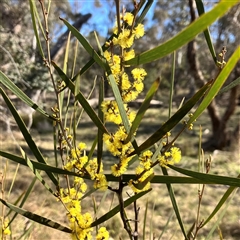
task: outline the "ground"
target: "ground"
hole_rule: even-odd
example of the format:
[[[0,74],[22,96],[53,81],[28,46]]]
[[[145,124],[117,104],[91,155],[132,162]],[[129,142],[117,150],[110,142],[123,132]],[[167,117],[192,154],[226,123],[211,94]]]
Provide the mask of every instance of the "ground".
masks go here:
[[[183,239],[177,220],[173,212],[166,186],[162,185],[153,184],[151,192],[139,200],[137,204],[140,208],[139,225],[140,240],[142,237],[144,214],[147,206],[148,211],[146,225],[146,232],[149,240],[152,235],[152,239],[158,239],[162,233],[161,239],[166,240],[172,239],[174,240]],[[33,190],[23,207],[28,210],[61,223],[67,226],[66,216],[64,208],[50,193],[47,193],[41,183],[36,182]],[[34,176],[27,167],[17,165],[5,159],[1,159],[2,174],[6,170],[5,190],[4,191],[5,199],[14,204],[17,200],[28,188],[32,181]],[[177,140],[176,145],[181,148],[183,157],[178,166],[193,170],[198,170],[198,145],[199,125],[202,124],[203,137],[203,141],[208,137],[209,123],[208,116],[205,114],[195,123],[193,131],[187,131]],[[240,239],[240,192],[237,191],[228,205],[224,216],[211,239],[216,239],[235,240]],[[191,185],[175,184],[173,186],[179,207],[186,229],[190,229],[195,220],[197,215],[199,185]],[[205,159],[210,158],[211,154],[212,161],[210,173],[234,177],[238,175],[240,171],[239,166],[240,152],[238,147],[234,146],[224,151],[205,152]],[[69,239],[69,235],[55,230],[47,229],[43,226],[37,224],[33,224],[22,216],[17,216],[15,222],[12,226],[12,230],[14,239],[19,239],[21,235],[29,229],[29,239]],[[167,118],[167,109],[149,109],[137,133],[137,140],[139,144],[158,128]],[[200,211],[200,219],[205,219],[213,210],[229,186],[211,185],[206,185]],[[53,155],[54,157],[52,138],[52,133],[47,131],[42,131],[32,128],[31,132],[37,145],[43,154],[49,164],[54,164]],[[92,211],[93,207],[94,198],[98,204],[104,196],[104,206],[100,206],[97,216],[99,217],[112,207],[117,204],[117,198],[109,191],[105,193],[98,191],[84,202],[83,209]],[[94,127],[86,116],[85,116],[78,130],[78,142],[83,138],[88,144],[94,139],[95,135]],[[122,229],[122,224],[119,215],[117,215],[105,224],[108,228],[113,239],[127,239],[127,236]],[[15,153],[20,155],[17,145],[13,140],[10,133],[7,133],[2,130],[1,139],[1,150]],[[221,213],[221,211],[209,224],[199,231],[199,240],[206,239],[211,228],[216,222]],[[22,136],[16,129],[13,134],[18,144],[22,146],[26,151],[30,158],[32,158],[31,152],[26,145]],[[110,169],[112,162],[111,156],[105,151],[105,156],[106,169]],[[230,128],[239,118],[239,108],[230,123]],[[129,206],[126,211],[130,212],[129,217],[133,218],[132,212],[133,207]],[[180,126],[177,126],[173,132],[172,136],[179,131]],[[169,169],[169,175],[179,175]],[[161,174],[160,168],[156,171]],[[219,238],[221,233],[224,238]]]

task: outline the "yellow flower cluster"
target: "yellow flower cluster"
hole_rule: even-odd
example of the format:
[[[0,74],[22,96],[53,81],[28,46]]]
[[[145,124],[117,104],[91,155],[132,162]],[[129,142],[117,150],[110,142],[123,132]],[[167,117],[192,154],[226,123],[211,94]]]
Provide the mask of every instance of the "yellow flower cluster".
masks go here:
[[[88,164],[87,165],[86,169],[91,178],[91,180],[94,180],[94,185],[93,185],[95,189],[107,190],[108,184],[105,175],[103,173],[103,166],[102,162],[99,171],[98,173],[97,171],[98,167],[97,158],[92,159],[94,160],[89,160]]]
[[[148,151],[143,152],[139,158],[140,162],[139,166],[137,166],[135,170],[136,176],[140,176],[141,175],[141,177],[139,177],[137,181],[131,181],[130,180],[129,185],[134,192],[137,193],[139,192],[148,190],[150,187],[150,182],[147,182],[145,186],[141,189],[138,189],[136,186],[144,182],[149,176],[153,174],[152,164],[152,160],[151,159],[153,154],[150,150],[146,150]]]
[[[141,38],[144,34],[144,27],[141,23],[134,27],[134,17],[132,13],[127,12],[121,16],[120,31],[119,30],[119,26],[116,25],[113,31],[115,35],[111,42],[107,42],[106,45],[111,46],[110,51],[105,51],[104,55],[111,69],[113,75],[118,86],[124,103],[124,107],[127,113],[129,122],[132,123],[135,118],[135,113],[128,108],[127,103],[134,100],[143,90],[144,86],[143,81],[147,74],[143,68],[136,68],[131,71],[131,75],[128,75],[125,70],[124,62],[136,56],[133,49],[129,49],[133,44],[135,39]],[[103,139],[109,151],[115,156],[119,156],[119,163],[111,166],[112,174],[117,177],[122,175],[127,170],[128,164],[132,157],[126,157],[133,149],[131,142],[127,142],[125,141],[128,135],[125,129],[122,125],[122,121],[116,101],[109,101],[105,100],[101,106],[104,116],[106,122],[112,122],[120,126],[114,134],[103,134]],[[113,46],[119,48],[120,54],[115,54]]]
[[[81,142],[80,142],[78,146],[77,147],[72,149],[69,156],[68,155],[67,161],[68,161],[66,165],[63,167],[67,170],[70,171],[74,168],[78,170],[79,171],[81,171],[84,166],[88,161],[88,157],[84,154],[84,150],[86,149],[86,144]]]
[[[123,122],[122,121],[119,110],[118,106],[116,102],[117,101],[111,100],[105,100],[107,101],[103,101],[101,107],[103,114],[104,112],[104,117],[106,122],[112,122],[118,125],[119,125]],[[135,118],[135,112],[131,111],[127,108],[127,104],[124,104],[124,107],[127,113],[128,118],[131,123]]]
[[[167,167],[168,164],[172,165],[176,163],[180,162],[181,158],[181,153],[180,149],[176,147],[172,147],[170,150],[170,151],[165,152],[164,155],[160,155],[159,154],[158,159],[160,166],[165,167]]]
[[[103,136],[103,140],[105,143],[108,149],[112,154],[113,156],[117,156],[121,159],[120,160],[118,164],[114,164],[111,168],[112,172],[113,175],[117,177],[123,174],[127,169],[128,163],[131,159],[131,157],[126,157],[132,150],[132,146],[131,142],[125,143],[126,137],[127,139],[127,134],[124,127],[123,126],[119,126],[119,128],[115,133],[111,135],[105,134]]]
[[[2,223],[2,227],[0,229],[3,235],[2,237],[4,240],[7,235],[11,235],[11,231],[9,227],[9,223],[8,219],[4,219],[4,221],[1,216]]]
[[[83,193],[87,190],[87,186],[82,178],[75,178],[74,185],[75,183],[76,190],[75,188],[65,189],[61,188],[59,193],[60,195],[59,197],[64,204],[68,212],[67,214],[70,224],[70,228],[73,230],[72,235],[72,239],[90,239],[91,235],[92,228],[90,226],[93,221],[92,217],[91,217],[90,213],[88,213],[82,214],[81,203],[81,199],[83,195]]]
[[[101,164],[99,173],[98,171],[97,173],[98,165],[97,160],[95,157],[93,160],[89,160],[87,156],[85,155],[84,151],[86,148],[86,144],[82,142],[80,142],[77,148],[72,149],[68,157],[67,158],[68,161],[64,167],[66,170],[71,171],[72,169],[76,169],[79,173],[84,174],[86,174],[85,170],[84,172],[84,168],[86,165],[87,174],[90,175],[91,179],[91,180],[95,180],[94,183],[94,188],[104,190],[106,190],[108,185],[107,182],[105,175],[103,173],[103,165]]]
[[[135,100],[139,94],[143,91],[144,86],[143,81],[146,75],[147,75],[146,71],[142,68],[136,68],[131,71],[132,82],[128,74],[125,72],[124,67],[128,66],[123,66],[123,62],[135,57],[135,53],[133,49],[129,50],[125,50],[129,48],[133,45],[135,39],[142,37],[144,34],[144,27],[142,24],[138,24],[135,28],[132,28],[133,21],[134,17],[131,13],[127,12],[122,19],[121,27],[121,31],[117,37],[118,29],[116,25],[114,32],[116,35],[112,41],[113,46],[118,46],[122,48],[122,55],[120,56],[112,52],[106,51],[104,52],[104,56],[108,62],[115,80],[119,87],[121,91],[122,98],[125,103]],[[129,28],[123,27],[126,22]],[[110,43],[107,43],[108,46]]]
[[[87,239],[92,239],[92,233],[91,223],[93,222],[93,218],[89,212],[82,214],[81,203],[81,199],[86,191],[87,189],[87,185],[82,177],[74,177],[73,187],[64,189],[62,187],[59,192],[59,198],[63,203],[67,210],[67,215],[70,223],[70,227],[72,230],[72,240]],[[82,142],[80,142],[77,147],[73,148],[67,158],[67,162],[64,168],[69,171],[76,170],[82,174],[88,174],[94,182],[94,188],[106,190],[108,185],[105,175],[103,173],[103,167],[102,163],[98,171],[98,165],[96,157],[90,161],[85,154],[86,144]],[[100,237],[96,239],[109,239],[109,234],[105,228],[100,228],[97,236]]]
[[[101,227],[98,231],[98,233],[96,237],[96,240],[105,240],[109,239],[109,234],[105,227]]]

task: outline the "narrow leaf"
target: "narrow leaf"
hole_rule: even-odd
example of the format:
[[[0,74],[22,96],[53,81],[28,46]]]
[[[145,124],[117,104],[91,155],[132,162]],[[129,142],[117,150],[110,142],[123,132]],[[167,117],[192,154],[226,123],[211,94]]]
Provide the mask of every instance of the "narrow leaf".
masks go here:
[[[179,210],[177,202],[175,196],[174,191],[171,184],[166,184],[168,190],[169,196],[171,200],[173,209],[177,218],[179,225],[185,238],[186,239],[187,239],[187,235],[183,224],[181,216]],[[168,174],[168,173],[166,169],[167,168],[161,167],[163,173],[166,177]]]
[[[233,81],[229,84],[223,88],[218,92],[218,95],[228,91],[234,87],[238,85],[240,85],[240,77],[239,77]]]
[[[22,134],[23,135],[26,142],[34,155],[39,162],[47,164],[46,163],[40,151],[36,145],[25,125],[22,119],[19,115],[12,103],[2,88],[0,88],[0,93],[2,94],[3,98],[12,114]],[[51,172],[47,172],[47,174],[54,184],[56,186],[58,186],[58,182],[56,178]]]
[[[209,28],[205,28],[207,29],[203,32],[209,49],[213,59],[216,64],[217,62],[217,58],[212,40],[210,33]],[[199,15],[200,16],[205,13],[203,2],[202,0],[195,0],[197,8]]]
[[[98,130],[98,139],[97,156],[97,162],[98,164],[97,173],[99,173],[102,161],[103,149],[103,133],[99,127]],[[104,79],[101,79],[99,85],[100,83],[99,90],[99,97],[98,106],[99,104],[98,112],[98,116],[101,122],[104,122],[104,116],[100,106],[101,106],[102,103],[104,99]]]
[[[49,192],[54,195],[54,192],[45,181],[42,177],[38,171],[38,170],[35,169],[31,161],[30,160],[27,156],[25,152],[21,149],[20,149],[23,156],[28,166],[32,171],[36,177]]]
[[[33,213],[26,210],[22,208],[20,208],[7,202],[0,198],[0,200],[4,205],[21,215],[42,225],[44,225],[48,227],[54,228],[54,229],[68,233],[71,233],[72,231],[72,230],[56,222],[49,219]]]
[[[239,180],[236,179],[223,176],[217,176],[217,180],[215,177],[217,175],[214,175],[214,179],[212,176],[208,180],[207,176],[210,174],[200,174],[200,176],[196,176],[193,174],[197,172],[190,172],[190,174],[188,169],[187,172],[183,173],[183,174],[191,176],[191,177],[169,176],[156,175],[151,179],[151,183],[160,183],[183,184],[216,184],[234,186],[238,186],[240,185]],[[46,172],[50,172],[60,174],[76,176],[79,176],[79,174],[74,172],[70,172],[66,170],[59,168],[54,167],[46,164],[37,162],[32,160],[30,160],[34,168],[37,169],[42,170]],[[26,162],[23,158],[6,152],[0,151],[0,156],[4,157],[17,163],[19,163],[25,166],[27,166]],[[136,175],[132,174],[127,174],[123,175],[123,182],[127,182],[132,179],[136,179]],[[115,177],[111,174],[106,174],[107,181],[119,182],[119,178]],[[85,176],[83,176],[83,178],[89,179],[89,177]],[[170,166],[168,167],[174,168],[174,166]],[[176,169],[180,172],[179,168]]]
[[[235,178],[231,177],[222,176],[211,174],[202,173],[189,170],[177,167],[172,165],[168,165],[168,167],[178,172],[188,176],[208,182],[211,182],[216,184],[227,185],[236,187],[240,187],[240,182],[239,178]]]
[[[192,116],[189,120],[187,124],[189,125],[195,121],[202,113],[207,107],[211,102],[217,94],[224,83],[227,79],[230,74],[238,61],[239,61],[240,57],[240,53],[239,55],[240,50],[240,46],[239,46],[232,55],[225,66],[223,68],[219,74],[217,78],[213,83],[210,89],[201,103]]]
[[[98,54],[88,42],[81,33],[66,20],[62,18],[60,18],[68,28],[75,37],[77,38],[84,48],[94,60],[95,62],[99,64],[99,66],[106,70],[106,66],[105,64],[106,60],[98,55]]]
[[[126,65],[138,65],[148,63],[156,60],[168,55],[169,54],[186,44],[193,39],[197,35],[202,32],[215,21],[220,17],[224,15],[229,9],[239,2],[238,0],[233,0],[231,1],[222,1],[216,5],[213,9],[206,13],[201,16],[195,21],[174,37],[164,43],[133,58],[125,62]]]
[[[33,28],[36,39],[37,44],[38,48],[39,51],[41,56],[43,57],[41,58],[44,58],[44,54],[40,39],[38,29],[36,22],[35,14],[36,14],[38,15],[38,11],[37,13],[36,8],[35,1],[31,0],[29,0],[30,10],[32,21]]]
[[[122,120],[122,122],[125,128],[127,133],[129,132],[130,128],[129,120],[128,120],[126,111],[125,110],[123,101],[118,87],[113,75],[111,74],[107,76],[110,82],[111,88],[112,86],[113,93],[117,103]]]
[[[157,142],[164,136],[165,136],[167,132],[171,131],[171,129],[177,125],[181,120],[192,108],[205,93],[208,88],[209,88],[210,84],[211,83],[208,83],[202,87],[197,93],[180,108],[169,120],[165,123],[151,136],[144,142],[140,145],[138,149],[139,151],[143,151],[148,148],[152,146]],[[135,150],[134,152],[130,154],[132,155],[135,154]]]
[[[37,178],[38,177],[34,177],[34,178],[28,188],[26,192],[23,192],[23,198],[20,204],[19,203],[19,207],[22,207],[28,198],[30,194],[31,193],[34,186],[36,182]],[[12,223],[18,214],[16,211],[15,213],[9,222],[9,225]],[[11,208],[10,211],[12,211]]]
[[[218,214],[217,221],[215,221],[215,222],[209,233],[206,237],[206,240],[208,240],[212,239],[212,235],[216,228],[219,227],[220,223],[226,212],[228,207],[229,207],[230,204],[232,199],[233,199],[234,196],[237,191],[237,189],[235,189],[235,190],[231,197],[229,198],[226,196],[223,197],[227,197],[228,202],[226,204],[219,215]],[[219,238],[222,239],[224,238]],[[203,225],[205,225],[204,223]],[[220,207],[219,208],[220,210]]]
[[[206,225],[216,214],[221,208],[223,205],[229,198],[232,193],[236,188],[237,187],[229,187],[225,193],[222,197],[221,199],[213,211],[209,216],[204,222],[202,226],[202,227]],[[240,175],[238,175],[238,180],[240,177]]]
[[[12,92],[20,99],[29,106],[41,114],[50,119],[55,120],[52,116],[47,113],[35,103],[21,90],[1,71],[0,72],[0,82]]]
[[[138,111],[130,129],[127,139],[124,141],[128,142],[131,140],[134,134],[138,128],[145,113],[149,107],[151,101],[159,86],[160,82],[160,78],[157,78],[153,83],[151,87],[147,93],[145,98]]]
[[[35,172],[35,169],[42,170],[45,172],[49,172],[54,173],[67,175],[78,176],[79,178],[79,174],[78,174],[74,172],[70,172],[66,170],[59,168],[48,165],[44,163],[37,162],[32,160],[27,160],[30,161],[33,169]],[[0,151],[0,156],[5,157],[5,158],[17,163],[18,163],[24,166],[28,166],[28,164],[25,160],[24,158],[6,152]]]
[[[148,202],[149,204],[148,198],[145,206],[144,218],[143,221],[143,240],[147,239],[146,238],[146,225],[148,214],[147,215],[148,211]]]
[[[88,115],[98,128],[99,130],[100,128],[103,133],[108,133],[107,129],[105,127],[95,112],[90,105],[87,100],[80,91],[79,91],[77,95],[76,94],[75,99],[79,101],[79,102],[87,113]],[[74,94],[75,90],[75,86],[74,84],[67,76],[57,65],[56,63],[52,61],[52,64],[58,73],[61,78],[66,84],[73,94]]]

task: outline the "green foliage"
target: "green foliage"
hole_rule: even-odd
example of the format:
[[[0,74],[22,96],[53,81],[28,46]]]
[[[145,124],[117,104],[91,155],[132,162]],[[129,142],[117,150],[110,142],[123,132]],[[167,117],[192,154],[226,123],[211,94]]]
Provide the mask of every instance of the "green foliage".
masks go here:
[[[54,89],[56,104],[48,107],[53,113],[47,113],[21,91],[11,77],[0,71],[1,94],[35,160],[30,159],[27,152],[19,145],[21,156],[17,156],[12,153],[0,151],[0,156],[24,166],[33,173],[35,178],[25,196],[24,200],[18,207],[18,201],[13,204],[2,197],[0,202],[16,213],[9,222],[7,215],[2,216],[2,235],[11,235],[8,223],[13,224],[17,213],[33,221],[66,233],[70,233],[73,239],[87,239],[95,235],[97,239],[109,239],[109,234],[103,225],[119,212],[122,224],[130,239],[139,239],[138,212],[136,205],[140,199],[151,191],[150,183],[166,185],[173,209],[183,236],[187,240],[192,233],[194,240],[200,229],[208,223],[223,207],[230,198],[232,193],[240,186],[239,176],[234,177],[210,174],[206,166],[206,172],[192,171],[187,168],[172,166],[180,161],[181,154],[178,148],[173,146],[185,129],[191,129],[193,123],[206,109],[216,96],[239,60],[240,47],[236,48],[226,64],[222,63],[219,74],[200,89],[184,104],[171,116],[172,97],[169,102],[169,119],[142,143],[138,145],[138,129],[151,102],[160,85],[159,78],[153,82],[135,116],[128,104],[135,99],[142,90],[141,84],[144,79],[145,70],[139,67],[132,71],[131,80],[124,85],[124,80],[123,76],[127,75],[126,67],[152,62],[173,53],[171,91],[173,91],[175,65],[175,52],[194,38],[200,33],[204,32],[207,44],[214,60],[216,62],[215,52],[208,27],[235,5],[238,1],[221,1],[210,12],[204,13],[202,1],[197,1],[200,17],[171,39],[149,50],[137,55],[129,50],[135,40],[143,35],[140,23],[146,15],[153,1],[147,1],[145,8],[142,3],[136,6],[132,14],[127,12],[123,18],[117,11],[117,25],[113,34],[101,48],[98,40],[99,51],[95,50],[88,40],[66,20],[61,18],[63,22],[90,56],[91,60],[84,65],[78,73],[74,76],[77,51],[75,53],[72,72],[69,77],[67,70],[67,63],[70,53],[69,49],[71,44],[69,37],[65,51],[65,58],[63,67],[51,60],[48,33],[48,18],[50,3],[47,7],[40,1],[42,12],[38,11],[35,1],[29,0],[30,11],[38,48],[50,77],[49,81]],[[184,222],[173,188],[173,184],[198,184],[202,184],[203,188],[208,184],[229,186],[215,208],[204,222],[193,222],[193,229],[187,231]],[[3,88],[6,88],[22,101],[53,123],[55,165],[48,163],[33,136],[27,128],[12,102]],[[36,179],[40,182],[56,201],[64,206],[69,223],[69,227],[48,218],[24,209],[23,205],[29,196]],[[81,75],[92,66],[96,62],[102,70],[102,79],[97,84],[99,94],[98,101],[98,113],[91,105],[87,97],[83,94],[82,89]],[[94,217],[88,212],[82,212],[83,202],[91,196],[96,190],[108,190],[117,196],[118,204],[101,216],[97,218],[98,210],[104,206],[104,199],[108,197],[106,192],[97,210],[95,199],[93,209]],[[86,155],[86,143],[78,142],[77,127],[82,115],[82,110],[88,115],[97,130],[90,152]],[[194,113],[189,116],[189,120],[184,122],[180,131],[170,140],[170,133],[190,112],[201,101]],[[115,100],[107,101],[104,91],[105,84],[109,84]],[[106,170],[107,161],[104,152],[105,144],[109,151],[111,164],[111,171]],[[42,72],[32,68],[30,64],[27,70],[37,76],[35,80],[39,81],[42,76]],[[148,201],[147,201],[144,219],[143,235],[146,240],[146,229]],[[129,220],[129,208],[133,204],[134,225]],[[114,132],[108,125],[106,121],[113,122],[118,130]],[[132,193],[124,199],[124,192],[129,186]],[[87,179],[95,189],[87,190]],[[160,165],[163,174],[153,171]],[[46,40],[46,53],[44,50],[42,38]],[[53,69],[58,73],[60,79],[56,80]],[[129,168],[137,164],[134,174]],[[116,45],[120,53],[116,54],[113,49]],[[137,93],[129,100],[128,93]],[[109,120],[109,114],[115,114],[114,118]],[[96,227],[96,233],[92,234],[93,227]],[[70,101],[70,96],[74,99],[73,105]],[[201,204],[201,197],[199,197],[199,209]],[[123,35],[129,31],[129,35]],[[68,96],[67,100],[63,97]],[[239,82],[237,78],[235,83]],[[115,163],[118,158],[118,164]]]

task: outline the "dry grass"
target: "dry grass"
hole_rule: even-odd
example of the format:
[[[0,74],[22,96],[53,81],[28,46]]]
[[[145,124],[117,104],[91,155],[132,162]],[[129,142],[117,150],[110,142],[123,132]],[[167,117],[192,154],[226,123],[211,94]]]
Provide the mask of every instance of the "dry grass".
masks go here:
[[[139,224],[140,234],[140,239],[142,239],[143,218],[147,200],[148,202],[147,237],[151,230],[157,240],[172,213],[172,208],[166,186],[154,184],[151,192],[138,201],[138,205],[140,208]],[[65,211],[63,207],[50,193],[47,193],[41,183],[37,182],[32,193],[23,207],[28,210],[61,223],[67,225]],[[196,218],[198,202],[198,185],[181,185],[175,184],[174,187],[176,197],[186,229],[190,228]],[[206,157],[210,154],[212,154],[213,158],[211,173],[235,177],[239,172],[239,149],[232,151],[217,151],[210,153],[206,153]],[[240,219],[240,192],[238,191],[231,202],[225,215],[221,222],[219,228],[225,240],[235,240],[240,239],[239,221]],[[183,158],[179,166],[190,169],[197,170],[198,165],[196,144],[198,143],[197,128],[195,132],[186,132],[177,140],[177,145],[181,147],[183,154]],[[200,219],[206,219],[216,205],[228,187],[223,186],[214,185],[208,185],[205,190],[201,207]],[[161,109],[161,117],[158,110],[150,109],[138,132],[141,138],[137,139],[139,144],[166,120],[167,110]],[[26,191],[34,176],[26,167],[20,166],[10,195],[8,199],[11,203],[15,202],[22,192]],[[52,137],[51,133],[45,133],[39,134],[34,128],[32,132],[34,139],[49,163],[53,162],[53,150]],[[69,239],[69,235],[64,233],[35,224],[32,224],[33,228],[30,232],[29,239]],[[127,236],[122,229],[122,223],[118,215],[106,223],[113,239],[127,239]],[[88,144],[94,139],[96,131],[85,116],[85,120],[80,126],[78,130],[78,142],[83,138]],[[161,239],[166,240],[172,239],[173,240],[183,239],[183,237],[175,216],[173,216],[166,231],[163,235]],[[31,226],[30,222],[21,216],[17,216],[16,220],[12,226],[13,238],[18,240],[22,233]],[[6,151],[19,153],[10,135],[1,134],[1,149]],[[17,165],[8,161],[7,174],[5,183],[5,196],[7,196]],[[98,217],[110,209],[113,196],[109,191],[104,204],[99,210]],[[205,239],[210,229],[217,217],[200,231],[198,239]],[[16,131],[14,135],[19,145],[23,146],[31,158],[31,152],[27,147],[21,135]],[[197,124],[202,124],[204,132],[209,127],[208,116],[204,115],[198,120]],[[92,199],[88,198],[83,204],[84,211],[92,211],[93,207]],[[103,193],[99,191],[92,196],[99,203],[102,197]],[[111,160],[110,155],[106,154],[107,164],[106,170],[111,164]],[[133,218],[132,206],[127,208],[127,212],[129,212],[129,218]],[[6,165],[6,159],[1,159],[2,173]],[[218,230],[216,231],[213,239],[220,239]],[[113,206],[117,204],[116,196],[113,202]],[[238,117],[239,111],[235,116],[235,121]],[[206,139],[208,136],[204,134],[203,138]],[[180,128],[177,126],[175,132]],[[176,174],[171,171],[169,173]],[[159,168],[158,172],[161,173]]]

